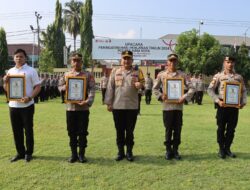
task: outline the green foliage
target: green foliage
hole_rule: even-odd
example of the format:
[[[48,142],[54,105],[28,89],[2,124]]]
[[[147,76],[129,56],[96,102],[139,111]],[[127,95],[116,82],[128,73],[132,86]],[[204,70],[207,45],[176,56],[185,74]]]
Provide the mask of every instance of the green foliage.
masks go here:
[[[57,0],[56,5],[56,12],[54,25],[55,27],[55,36],[54,49],[53,48],[54,52],[53,51],[55,58],[54,56],[56,63],[56,67],[59,68],[64,67],[64,52],[65,40],[65,36],[63,31],[63,27],[62,10],[62,6],[59,2],[59,0]]]
[[[187,72],[194,73],[203,73],[207,75],[210,75],[215,73],[213,72],[220,70],[221,65],[223,58],[222,52],[221,51],[221,47],[216,39],[210,35],[205,33],[205,34],[200,37],[196,34],[198,33],[194,28],[193,30],[185,32],[180,35],[177,40],[176,53],[179,54],[180,58],[180,65],[181,69]]]
[[[93,13],[92,6],[92,0],[86,0],[85,5],[81,10],[81,27],[80,31],[81,39],[81,52],[83,53],[84,59],[84,63],[85,67],[89,67],[92,61],[91,54],[92,56],[92,42],[94,35],[93,36],[92,18]]]
[[[57,0],[56,5],[56,9],[55,20],[53,24],[48,25],[46,32],[42,32],[42,43],[45,47],[46,50],[52,52],[53,59],[55,60],[56,64],[54,64],[54,67],[56,67],[60,68],[64,66],[64,51],[63,49],[65,45],[65,36],[63,32],[63,28],[62,11],[62,7],[58,0]]]
[[[5,73],[5,71],[8,67],[8,52],[7,43],[5,30],[2,28],[0,28],[0,75],[6,74]]]
[[[83,5],[84,4],[80,1],[71,0],[70,2],[65,3],[65,7],[67,7],[63,10],[64,14],[63,25],[64,23],[64,30],[68,31],[73,37],[74,41],[74,51],[76,51],[76,38],[80,33],[80,10]]]
[[[250,80],[250,65],[249,50],[245,43],[243,43],[240,47],[237,53],[235,69],[236,69],[236,72],[240,73],[243,77],[245,81],[246,81]]]
[[[53,52],[46,49],[43,49],[40,55],[39,66],[39,71],[42,72],[47,72],[52,73],[53,71],[54,66],[55,68],[56,62],[54,58]]]
[[[165,130],[163,126],[161,104],[153,97],[151,105],[146,105],[143,96],[141,104],[141,114],[138,118],[135,129],[135,144],[134,148],[135,162],[131,163],[125,160],[118,162],[114,161],[117,151],[115,129],[112,114],[106,110],[106,106],[101,104],[101,93],[97,92],[94,104],[91,108],[89,125],[88,146],[86,150],[87,163],[83,164],[79,163],[70,164],[66,161],[70,155],[69,140],[66,125],[65,105],[60,103],[60,98],[51,100],[47,102],[36,104],[34,119],[34,135],[35,139],[34,160],[28,163],[23,160],[10,164],[9,159],[16,154],[9,117],[9,111],[5,101],[4,96],[0,96],[0,113],[1,117],[0,128],[0,138],[1,142],[0,155],[0,190],[21,189],[57,190],[61,189],[74,190],[78,189],[97,190],[167,190],[247,190],[250,186],[250,157],[249,148],[250,122],[249,117],[250,111],[247,107],[241,110],[232,150],[238,155],[236,159],[227,158],[223,161],[217,157],[218,146],[216,140],[216,132],[215,111],[212,101],[208,96],[204,96],[204,101],[202,106],[191,104],[184,107],[183,117],[182,140],[179,150],[184,159],[180,161],[173,160],[169,161],[164,159],[165,149],[163,143]]]

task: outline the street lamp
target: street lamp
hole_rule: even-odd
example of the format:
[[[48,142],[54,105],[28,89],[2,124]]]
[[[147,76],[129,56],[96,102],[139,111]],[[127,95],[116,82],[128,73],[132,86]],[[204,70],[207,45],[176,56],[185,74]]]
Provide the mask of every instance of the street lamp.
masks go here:
[[[40,29],[39,20],[43,19],[42,18],[42,16],[37,12],[35,12],[35,14],[37,22],[37,27],[38,41],[38,60],[39,62],[40,48]]]
[[[199,22],[199,38],[200,36],[200,31],[201,25],[205,24],[204,23],[201,19]]]
[[[203,20],[200,20],[199,23],[199,37],[198,42],[199,46],[197,47],[199,47],[198,51],[200,52],[200,39],[201,41],[200,37],[201,31],[200,33],[201,29],[201,25],[205,24],[204,23]],[[201,56],[199,52],[198,56],[197,60],[198,58],[198,65],[201,60]],[[203,71],[203,67],[201,71],[202,73]]]
[[[32,54],[32,66],[34,69],[34,55],[35,41],[35,34],[36,32],[33,26],[31,25],[30,24],[30,28],[33,34],[33,41]]]
[[[246,43],[246,38],[247,32],[250,28],[250,26],[245,30],[244,37],[245,35],[245,40],[244,38],[245,41],[245,45]]]

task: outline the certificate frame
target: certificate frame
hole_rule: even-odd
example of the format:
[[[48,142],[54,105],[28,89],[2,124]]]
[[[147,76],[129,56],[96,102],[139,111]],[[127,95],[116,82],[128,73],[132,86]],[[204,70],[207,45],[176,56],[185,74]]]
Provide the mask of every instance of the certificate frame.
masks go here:
[[[25,75],[10,75],[8,76],[7,91],[7,97],[8,101],[14,101],[21,102],[23,97],[27,96],[26,95],[26,82]]]
[[[242,87],[241,83],[237,82],[224,82],[224,107],[231,107],[240,108],[241,91]]]
[[[164,91],[166,98],[165,102],[170,103],[178,103],[180,97],[181,98],[184,94],[184,79],[182,78],[166,78],[165,80]],[[174,91],[172,90],[175,89]]]
[[[68,103],[78,103],[82,101],[86,100],[86,87],[87,83],[86,78],[85,76],[70,76],[66,77],[66,91],[65,102]]]

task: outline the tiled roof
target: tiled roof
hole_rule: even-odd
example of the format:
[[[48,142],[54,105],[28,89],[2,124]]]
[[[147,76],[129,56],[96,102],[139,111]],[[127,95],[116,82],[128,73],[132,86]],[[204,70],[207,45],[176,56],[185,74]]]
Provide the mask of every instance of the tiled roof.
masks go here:
[[[32,54],[33,50],[33,44],[8,44],[8,52],[9,56],[13,56],[15,51],[20,48],[20,49],[24,49],[26,51],[27,55],[32,55],[33,53]],[[35,43],[34,50],[34,55],[38,55],[38,47]]]

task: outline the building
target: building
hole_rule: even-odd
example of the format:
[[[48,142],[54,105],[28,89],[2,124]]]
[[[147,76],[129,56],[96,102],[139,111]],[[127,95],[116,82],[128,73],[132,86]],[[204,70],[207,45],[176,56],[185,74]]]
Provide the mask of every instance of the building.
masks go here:
[[[26,52],[28,56],[27,64],[28,63],[31,67],[32,65],[32,58],[33,56],[34,67],[37,67],[38,58],[38,54],[39,52],[40,53],[41,49],[40,50],[38,53],[38,47],[37,44],[8,44],[9,63],[10,67],[13,66],[13,58],[14,52],[18,49],[24,49]]]
[[[250,39],[249,37],[237,36],[228,36],[216,35],[212,35],[215,39],[219,41],[220,45],[222,45],[224,47],[233,47],[237,49],[241,46],[241,44],[245,42],[247,47],[250,49]],[[177,40],[179,34],[168,34],[166,35],[161,37],[160,39],[173,39]]]

